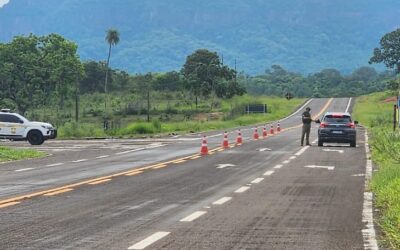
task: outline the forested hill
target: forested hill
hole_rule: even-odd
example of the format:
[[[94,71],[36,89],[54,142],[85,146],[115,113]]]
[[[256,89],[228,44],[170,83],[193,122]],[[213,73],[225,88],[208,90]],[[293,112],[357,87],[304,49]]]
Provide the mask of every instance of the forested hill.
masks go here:
[[[399,27],[400,0],[214,0],[87,0],[12,0],[0,9],[0,41],[8,42],[16,35],[33,33],[38,34],[58,33],[76,42],[82,59],[105,60],[108,48],[105,39],[105,30],[114,27],[120,31],[122,41],[115,47],[110,66],[133,72],[167,71],[180,69],[188,55],[198,48],[206,48],[224,54],[224,62],[233,66],[235,57],[239,69],[251,74],[261,73],[273,64],[279,64],[290,70],[306,73],[317,71],[324,68],[335,68],[347,72],[366,64],[382,35]]]

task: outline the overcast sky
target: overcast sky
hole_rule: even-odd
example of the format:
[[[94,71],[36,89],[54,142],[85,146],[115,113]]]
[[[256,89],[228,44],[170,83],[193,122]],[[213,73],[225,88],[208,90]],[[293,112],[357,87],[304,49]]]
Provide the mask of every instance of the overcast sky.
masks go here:
[[[10,1],[8,0],[0,0],[0,8],[4,5],[8,3]]]

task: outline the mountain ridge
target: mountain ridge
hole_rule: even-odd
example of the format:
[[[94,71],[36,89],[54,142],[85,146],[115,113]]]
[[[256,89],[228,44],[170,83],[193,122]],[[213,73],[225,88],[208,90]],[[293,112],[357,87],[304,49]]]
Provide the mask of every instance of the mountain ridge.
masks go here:
[[[358,67],[366,65],[374,47],[377,47],[380,37],[398,27],[397,18],[400,14],[400,2],[393,0],[355,0],[351,1],[339,0],[287,0],[253,1],[237,0],[193,1],[173,0],[166,2],[154,0],[142,1],[116,0],[112,2],[103,0],[59,0],[56,5],[53,0],[12,0],[0,9],[0,41],[6,42],[16,35],[33,33],[38,34],[58,33],[78,44],[80,57],[85,60],[105,60],[108,47],[104,39],[106,29],[117,28],[121,35],[121,41],[113,50],[110,66],[136,73],[141,72],[179,70],[188,55],[198,48],[206,48],[223,54],[225,63],[233,66],[236,59],[239,70],[252,74],[259,74],[274,64],[279,64],[290,70],[305,73],[310,73],[326,68],[336,68],[344,72],[349,72]]]

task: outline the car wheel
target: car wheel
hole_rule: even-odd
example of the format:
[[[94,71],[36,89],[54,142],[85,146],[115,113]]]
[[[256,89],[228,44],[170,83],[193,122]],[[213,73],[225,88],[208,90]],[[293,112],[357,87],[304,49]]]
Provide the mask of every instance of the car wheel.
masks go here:
[[[323,141],[319,139],[318,140],[318,146],[322,147],[323,145]]]
[[[37,130],[34,130],[29,132],[27,137],[28,141],[31,145],[39,145],[43,144],[44,140],[44,138],[41,132]]]
[[[356,143],[357,142],[354,141],[350,142],[350,147],[356,147]]]

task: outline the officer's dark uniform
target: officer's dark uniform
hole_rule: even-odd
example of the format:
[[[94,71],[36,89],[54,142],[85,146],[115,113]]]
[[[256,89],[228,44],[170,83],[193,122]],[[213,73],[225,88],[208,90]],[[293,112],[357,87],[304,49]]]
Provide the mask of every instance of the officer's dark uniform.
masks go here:
[[[302,121],[303,123],[301,141],[301,146],[303,146],[304,138],[305,136],[306,138],[306,145],[310,145],[309,141],[309,137],[311,128],[311,124],[312,120],[310,112],[311,109],[308,107],[307,107],[305,112],[303,112],[302,117]]]

